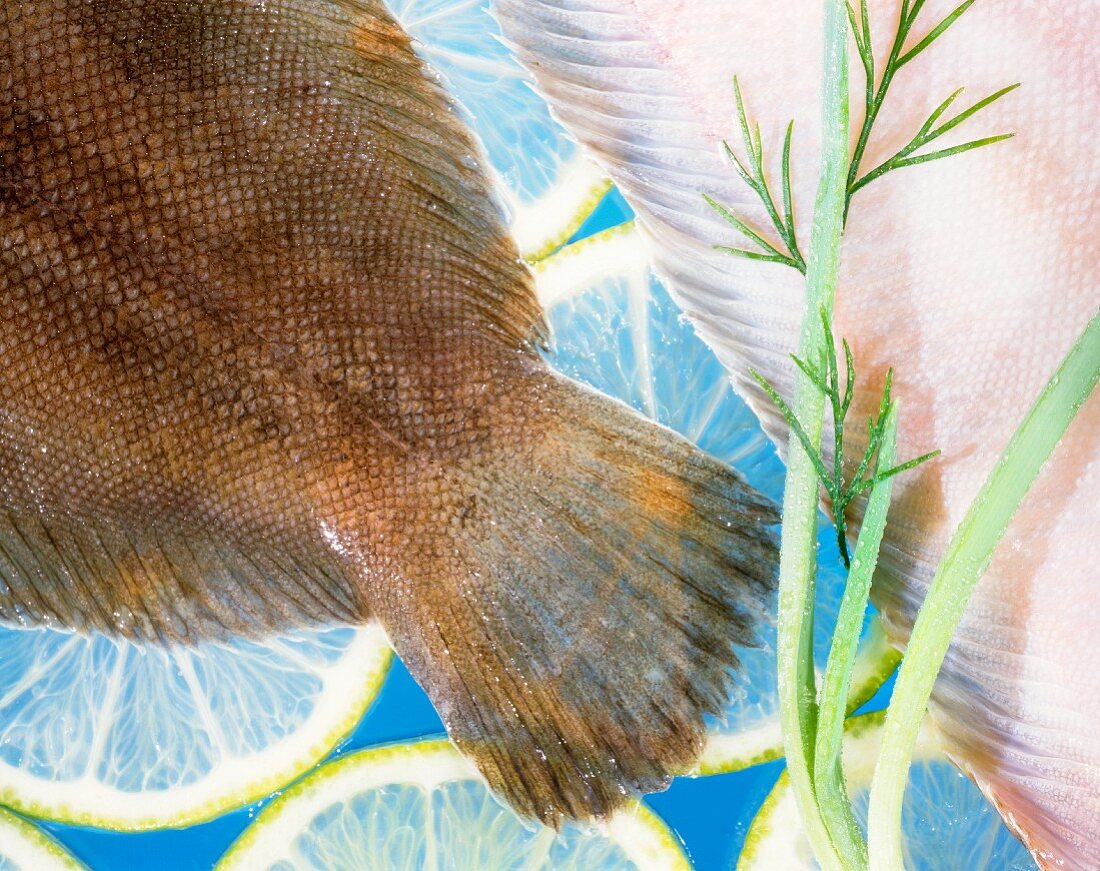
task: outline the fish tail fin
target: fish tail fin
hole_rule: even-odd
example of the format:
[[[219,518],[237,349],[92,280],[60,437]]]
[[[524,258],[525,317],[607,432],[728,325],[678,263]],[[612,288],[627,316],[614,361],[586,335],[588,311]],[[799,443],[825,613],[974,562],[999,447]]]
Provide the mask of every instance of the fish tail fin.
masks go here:
[[[526,410],[508,409],[505,441],[483,456],[462,495],[446,546],[423,548],[436,554],[413,594],[394,598],[387,623],[396,648],[436,704],[454,742],[474,759],[492,787],[522,813],[555,825],[567,818],[604,817],[635,795],[666,788],[671,775],[687,770],[697,758],[704,740],[704,715],[724,710],[739,662],[733,646],[754,644],[756,625],[770,607],[776,573],[775,508],[728,467],[625,406],[542,370],[537,385],[512,395]]]

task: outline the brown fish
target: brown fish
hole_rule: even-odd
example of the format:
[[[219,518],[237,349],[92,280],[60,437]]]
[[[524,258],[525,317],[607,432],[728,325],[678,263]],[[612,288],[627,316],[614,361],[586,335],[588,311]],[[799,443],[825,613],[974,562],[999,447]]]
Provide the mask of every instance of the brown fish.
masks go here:
[[[774,585],[773,509],[730,470],[624,407],[553,374],[537,353],[548,338],[529,275],[504,227],[471,137],[389,13],[373,0],[9,0],[0,7],[0,487],[0,618],[168,642],[378,619],[438,708],[451,735],[518,810],[545,820],[606,814],[635,793],[659,789],[701,749],[703,714],[722,709],[739,645],[746,643]]]

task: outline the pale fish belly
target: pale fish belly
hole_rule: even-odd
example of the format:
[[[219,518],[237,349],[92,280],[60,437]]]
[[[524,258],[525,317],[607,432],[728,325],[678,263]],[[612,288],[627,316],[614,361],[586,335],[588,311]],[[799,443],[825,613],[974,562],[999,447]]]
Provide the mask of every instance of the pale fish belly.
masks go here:
[[[1095,3],[979,0],[938,44],[902,70],[891,89],[863,165],[871,169],[906,143],[939,101],[964,84],[961,108],[1014,81],[1024,86],[964,125],[946,145],[1011,130],[1017,136],[1006,143],[887,175],[856,195],[844,245],[836,328],[852,345],[864,388],[852,413],[862,420],[873,406],[888,366],[896,366],[896,393],[902,403],[899,456],[940,448],[944,456],[898,482],[876,594],[896,643],[902,645],[945,545],[1023,414],[1100,303],[1100,247],[1095,107],[1100,103],[1099,7]],[[731,0],[494,0],[502,26],[560,117],[620,185],[650,237],[655,266],[780,446],[786,439],[783,422],[747,375],[753,366],[789,394],[801,307],[801,278],[789,267],[733,259],[712,250],[714,243],[745,245],[701,200],[706,190],[756,226],[769,227],[760,204],[719,154],[723,137],[739,147],[730,82],[736,72],[761,131],[778,192],[778,157],[787,120],[796,119],[793,172],[800,238],[807,245],[816,182],[821,58],[821,3],[816,0],[771,4]],[[1100,593],[1088,561],[1100,539],[1100,396],[1083,408],[1017,516],[971,601],[936,690],[932,712],[956,759],[987,793],[1045,866],[1091,869],[1100,865],[1100,646]],[[899,2],[872,0],[872,24],[881,65],[894,33]],[[924,33],[956,4],[930,0],[923,11]],[[863,78],[852,66],[853,128],[861,122]]]

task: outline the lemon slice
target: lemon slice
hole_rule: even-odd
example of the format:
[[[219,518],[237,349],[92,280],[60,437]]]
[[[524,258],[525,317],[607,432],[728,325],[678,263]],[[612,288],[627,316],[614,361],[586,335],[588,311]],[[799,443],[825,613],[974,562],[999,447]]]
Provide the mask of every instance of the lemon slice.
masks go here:
[[[333,761],[284,793],[259,815],[218,864],[218,871],[233,869],[300,869],[396,871],[495,869],[605,871],[632,869],[639,871],[690,871],[690,866],[675,838],[653,814],[638,804],[607,821],[596,825],[565,824],[559,832],[519,818],[492,795],[474,766],[445,741],[431,740],[367,750]]]
[[[733,392],[725,371],[648,268],[648,253],[632,224],[625,224],[564,248],[535,265],[538,290],[557,342],[550,361],[557,369],[629,404],[648,416],[686,436],[712,455],[733,465],[759,490],[779,501],[786,470],[750,410]],[[760,648],[738,651],[743,666],[738,693],[722,716],[711,722],[708,742],[696,773],[724,773],[783,755],[778,715],[775,625],[764,625],[760,631]],[[820,557],[815,624],[815,662],[823,670],[845,578],[828,523],[823,523],[820,538]],[[852,710],[870,697],[892,672],[898,660],[876,617],[866,623],[849,702]]]
[[[85,636],[52,630],[0,628],[0,803],[32,816],[71,823],[126,830],[189,825],[260,798],[316,764],[355,726],[382,683],[391,655],[383,630],[374,627],[307,631],[261,643],[242,640],[230,646],[209,644],[194,648],[143,647],[98,636]]]
[[[78,871],[84,867],[61,846],[28,822],[0,808],[0,871]]]
[[[999,871],[1033,871],[1037,866],[1026,848],[1013,836],[982,792],[945,757],[932,726],[926,721],[917,746],[903,809],[903,848],[905,867],[911,871],[955,871],[959,869],[995,869]],[[739,871],[797,871],[816,868],[789,783],[784,772],[751,824],[737,867]],[[869,789],[880,742],[884,712],[880,711],[850,719],[846,727],[842,764],[857,818],[865,830]]]
[[[612,185],[603,172],[584,156],[574,140],[552,118],[545,100],[532,89],[531,79],[501,40],[499,27],[489,12],[489,0],[387,0],[390,9],[414,39],[419,53],[441,77],[447,88],[465,109],[466,119],[481,139],[500,192],[511,215],[511,231],[526,259],[537,260],[567,241]]]

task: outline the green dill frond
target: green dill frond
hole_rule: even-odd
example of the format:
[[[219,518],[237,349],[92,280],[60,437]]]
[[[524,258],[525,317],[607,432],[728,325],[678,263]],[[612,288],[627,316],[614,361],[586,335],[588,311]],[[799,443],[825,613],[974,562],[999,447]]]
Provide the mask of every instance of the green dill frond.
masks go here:
[[[926,0],[903,0],[897,30],[880,78],[877,74],[867,0],[859,0],[858,11],[851,0],[846,0],[847,18],[865,76],[865,117],[849,163],[844,218],[846,222],[853,196],[868,184],[892,171],[950,157],[1007,140],[1015,134],[1005,133],[978,138],[950,147],[921,151],[1021,85],[1017,83],[1001,88],[941,123],[942,119],[964,90],[959,87],[936,107],[908,143],[888,159],[865,173],[861,166],[876,121],[896,72],[933,45],[976,1],[964,0],[909,49],[905,50]],[[708,204],[733,227],[762,250],[733,246],[716,246],[716,250],[747,259],[785,264],[806,273],[806,263],[797,241],[791,187],[790,159],[794,121],[789,123],[785,133],[781,162],[782,190],[782,212],[777,205],[767,179],[759,124],[751,124],[738,77],[733,79],[736,113],[746,159],[742,160],[727,141],[723,143],[724,153],[743,181],[759,197],[779,241],[771,241],[710,196],[704,195]]]
[[[781,263],[794,267],[805,275],[806,265],[797,242],[790,179],[790,161],[793,120],[788,126],[785,134],[781,164],[782,182],[782,214],[778,209],[765,174],[760,125],[750,125],[743,95],[736,75],[733,80],[736,109],[748,166],[743,163],[728,142],[723,142],[724,153],[741,178],[760,199],[779,238],[779,243],[768,242],[761,234],[732,214],[729,208],[704,194],[705,200],[716,212],[745,236],[762,248],[762,253],[738,247],[716,246],[718,250],[749,259]]]
[[[845,361],[845,378],[841,385],[837,350],[828,313],[823,307],[820,311],[824,337],[820,363],[816,366],[795,355],[791,355],[794,362],[828,401],[833,421],[834,441],[833,461],[830,467],[819,448],[814,445],[801,421],[790,406],[766,379],[755,370],[750,370],[753,377],[774,403],[810,458],[821,484],[833,508],[838,548],[845,567],[851,565],[847,537],[847,509],[858,496],[873,489],[879,483],[911,469],[939,455],[939,451],[933,451],[902,463],[880,468],[880,452],[886,436],[887,424],[895,409],[892,392],[893,370],[888,371],[876,416],[867,420],[868,439],[866,448],[850,478],[846,481],[843,474],[845,424],[854,396],[856,373],[852,352],[846,340],[841,340]]]
[[[875,123],[895,74],[904,66],[922,53],[945,33],[973,4],[976,0],[965,0],[946,16],[909,50],[905,48],[925,0],[903,0],[897,29],[881,78],[876,82],[874,52],[870,27],[867,0],[860,0],[859,16],[849,0],[847,4],[848,20],[863,67],[865,80],[865,113],[863,123],[849,167],[845,220],[854,194],[871,182],[891,171],[959,154],[1006,140],[1014,134],[1000,134],[972,140],[962,144],[919,154],[914,153],[931,143],[1018,87],[1019,83],[1002,88],[937,126],[939,120],[964,89],[959,88],[936,107],[907,145],[890,158],[868,172],[861,174],[861,164]]]

